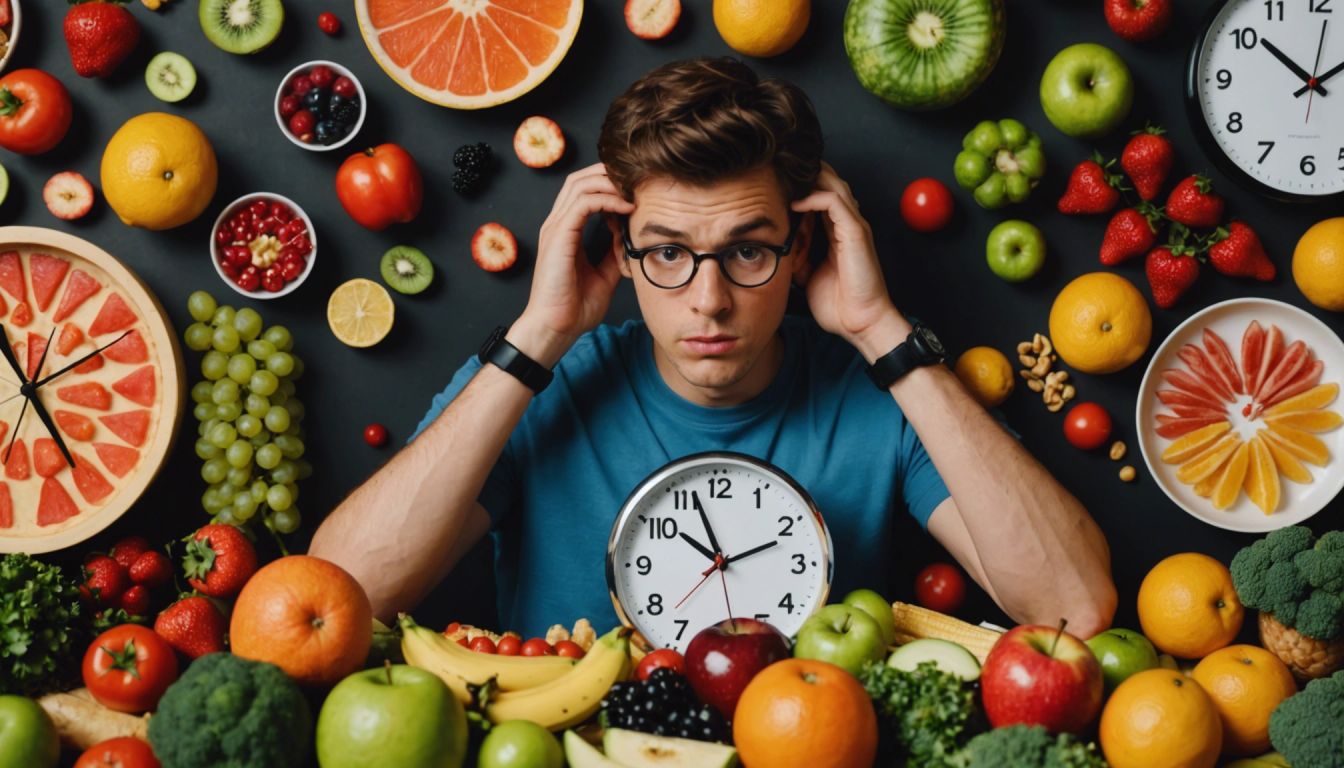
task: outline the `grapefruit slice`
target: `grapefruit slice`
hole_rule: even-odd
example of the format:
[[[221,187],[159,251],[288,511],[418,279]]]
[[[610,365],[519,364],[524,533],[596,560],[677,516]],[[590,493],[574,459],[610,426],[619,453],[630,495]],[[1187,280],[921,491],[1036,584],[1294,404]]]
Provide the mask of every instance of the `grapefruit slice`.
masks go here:
[[[1205,351],[1210,361],[1216,368],[1222,378],[1229,383],[1234,393],[1243,395],[1245,391],[1241,374],[1227,344],[1218,334],[1209,328],[1205,328],[1203,332],[1203,342]]]
[[[1264,406],[1273,406],[1290,398],[1307,391],[1317,386],[1321,378],[1324,367],[1324,362],[1320,360],[1313,360],[1309,366],[1299,374],[1297,378],[1260,404]]]
[[[1255,380],[1258,372],[1265,339],[1265,333],[1263,328],[1258,322],[1253,320],[1244,332],[1241,347],[1241,358],[1244,389],[1253,393]]]
[[[509,102],[532,90],[549,76],[564,57],[575,39],[583,12],[583,0],[474,0],[468,4],[455,0],[356,0],[356,14],[364,41],[380,67],[403,88],[433,104],[459,109],[479,109]]]
[[[1250,441],[1250,456],[1249,467],[1245,477],[1245,489],[1249,498],[1267,515],[1272,514],[1277,508],[1280,501],[1281,489],[1276,464],[1270,450],[1258,435]]]
[[[27,378],[31,381],[37,377],[39,367],[48,346],[48,339],[29,331],[27,339],[27,351],[26,372]]]
[[[1169,439],[1176,439],[1197,429],[1226,420],[1224,416],[1217,419],[1209,418],[1180,417],[1168,414],[1158,414],[1156,418],[1159,424],[1155,431],[1159,436]]]
[[[76,487],[81,496],[90,504],[98,504],[115,489],[85,456],[74,454],[75,464],[73,471],[73,476]]]
[[[60,285],[70,267],[70,263],[64,259],[42,253],[31,253],[29,260],[29,270],[35,303],[39,311],[45,312],[49,308]]]
[[[1274,367],[1260,383],[1259,389],[1254,393],[1254,400],[1266,400],[1293,380],[1303,370],[1307,367],[1310,357],[1310,349],[1300,340],[1294,342],[1286,349],[1280,360],[1276,362]]]
[[[148,348],[138,330],[132,330],[118,341],[107,347],[101,354],[108,359],[115,362],[130,364],[143,363],[149,360]]]
[[[50,438],[37,438],[34,442],[32,459],[34,471],[41,477],[52,477],[58,473],[67,466],[65,459],[54,440]]]
[[[111,385],[112,390],[132,401],[143,406],[153,406],[156,392],[155,379],[155,369],[153,365],[145,365]]]
[[[116,477],[123,477],[131,471],[138,462],[139,452],[135,449],[109,443],[94,442],[93,447],[104,466]]]
[[[79,513],[79,509],[59,480],[50,476],[43,481],[38,504],[37,522],[39,526],[53,525],[69,519]]]
[[[14,480],[27,480],[30,476],[30,467],[27,449],[23,440],[19,438],[14,441],[5,464],[5,476]]]
[[[1282,357],[1284,352],[1284,342],[1282,332],[1276,325],[1271,324],[1266,334],[1259,363],[1253,380],[1248,388],[1252,393],[1256,393]]]
[[[15,306],[11,316],[11,324],[20,328],[25,327],[31,323],[33,319],[33,314],[31,308],[27,302],[21,302]]]
[[[72,351],[83,341],[84,336],[83,332],[79,327],[72,323],[67,323],[63,326],[57,342],[58,344],[57,352],[63,356],[69,356]]]
[[[5,482],[0,482],[0,529],[10,528],[13,527],[13,513],[12,502],[8,486]]]
[[[1164,390],[1157,390],[1157,397],[1164,404],[1170,406],[1180,405],[1221,411],[1225,408],[1221,403],[1180,390]]]
[[[1243,442],[1239,444],[1235,451],[1222,469],[1215,484],[1210,498],[1215,509],[1225,509],[1231,505],[1241,493],[1244,481],[1246,477],[1250,450],[1248,444]]]
[[[0,254],[0,287],[10,294],[15,300],[21,303],[26,300],[26,290],[22,262],[18,252],[11,251]]]
[[[98,419],[111,431],[131,446],[139,447],[143,445],[148,432],[150,412],[146,410],[138,410],[102,416]]]
[[[88,335],[97,336],[123,330],[130,327],[136,323],[138,319],[134,312],[121,296],[116,293],[112,293],[108,297],[98,314],[88,328]]]
[[[90,441],[94,435],[96,428],[93,422],[88,417],[69,411],[58,409],[52,412],[52,417],[60,430],[74,439],[82,441]]]
[[[0,443],[3,443],[4,439],[7,434],[9,427],[8,423],[0,419]]]
[[[1180,464],[1194,458],[1230,430],[1231,426],[1229,422],[1223,421],[1195,430],[1177,439],[1166,448],[1160,456],[1165,463]]]
[[[1254,439],[1260,442],[1269,452],[1279,472],[1288,479],[1294,482],[1302,484],[1310,484],[1313,479],[1309,469],[1295,456],[1276,442],[1258,433]]]
[[[1298,458],[1321,467],[1326,466],[1329,460],[1329,451],[1325,444],[1313,435],[1282,424],[1270,424],[1268,429],[1261,429],[1256,433],[1276,443]]]
[[[1186,344],[1179,350],[1178,355],[1203,384],[1224,400],[1231,402],[1235,399],[1232,388],[1219,374],[1214,364],[1210,362],[1201,348],[1192,344]]]
[[[1307,391],[1283,401],[1274,406],[1267,409],[1264,414],[1267,418],[1283,414],[1299,411],[1309,411],[1323,408],[1335,400],[1339,392],[1339,385],[1333,382],[1317,386]]]
[[[8,312],[8,306],[4,299],[2,294],[0,294],[0,316],[2,316]]]
[[[53,322],[61,322],[70,316],[89,298],[101,290],[102,284],[82,270],[76,268],[71,274],[70,278],[57,309],[52,318]]]
[[[104,361],[101,353],[94,356],[77,366],[73,369],[75,373],[84,374],[99,370],[104,366]]]
[[[105,411],[111,407],[112,398],[110,392],[100,384],[96,382],[85,382],[59,388],[56,393],[58,398],[67,403]]]
[[[1175,387],[1192,395],[1217,402],[1234,402],[1232,397],[1224,398],[1217,392],[1195,376],[1180,369],[1165,369],[1162,373],[1165,380]]]

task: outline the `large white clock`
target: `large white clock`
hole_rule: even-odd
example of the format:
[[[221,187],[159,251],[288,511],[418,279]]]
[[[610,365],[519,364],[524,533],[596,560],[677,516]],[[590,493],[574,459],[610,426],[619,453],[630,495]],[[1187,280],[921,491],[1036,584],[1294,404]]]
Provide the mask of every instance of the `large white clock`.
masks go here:
[[[1191,53],[1186,92],[1192,121],[1207,150],[1229,175],[1258,192],[1281,199],[1301,201],[1344,199],[1344,0],[1227,0],[1212,12]]]
[[[632,492],[620,511],[610,535],[606,565],[608,584],[620,621],[638,631],[650,648],[667,647],[682,651],[698,631],[728,618],[758,618],[792,637],[806,618],[825,604],[833,573],[830,536],[821,515],[805,490],[780,469],[745,455],[721,451],[686,456],[655,471]]]

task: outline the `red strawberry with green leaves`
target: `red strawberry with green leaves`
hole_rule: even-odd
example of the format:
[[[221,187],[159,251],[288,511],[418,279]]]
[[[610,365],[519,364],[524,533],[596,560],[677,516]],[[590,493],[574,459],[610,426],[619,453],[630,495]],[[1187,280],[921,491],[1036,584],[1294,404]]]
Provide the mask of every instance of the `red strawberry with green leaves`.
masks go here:
[[[257,569],[257,556],[252,543],[238,527],[226,524],[211,524],[202,527],[187,539],[187,547],[183,562],[184,569],[190,585],[199,592],[210,597],[229,598],[236,596]]]
[[[1165,207],[1166,215],[1172,220],[1190,227],[1199,227],[1208,228],[1215,227],[1220,223],[1224,209],[1224,199],[1213,190],[1211,180],[1201,175],[1192,175],[1179,182],[1169,195]]]
[[[1165,131],[1161,127],[1149,126],[1143,130],[1136,132],[1122,151],[1119,164],[1128,176],[1141,200],[1148,201],[1156,199],[1174,164],[1175,158],[1173,146],[1163,135]]]
[[[1120,202],[1121,176],[1109,170],[1115,161],[1105,161],[1100,155],[1094,153],[1093,158],[1079,163],[1071,173],[1065,193],[1058,202],[1058,211],[1067,214],[1096,214],[1108,212]]]
[[[1145,271],[1155,303],[1159,308],[1168,309],[1175,305],[1188,288],[1197,280],[1199,273],[1199,262],[1189,247],[1180,245],[1171,245],[1156,248],[1149,252],[1145,260]]]
[[[101,554],[89,555],[84,564],[85,579],[79,590],[82,598],[100,608],[112,607],[117,605],[122,594],[128,586],[128,575],[126,569],[111,557]]]
[[[1156,242],[1161,214],[1150,204],[1142,202],[1139,206],[1120,210],[1111,219],[1106,228],[1100,248],[1100,262],[1106,266],[1115,266],[1133,257],[1147,253]]]
[[[1169,28],[1174,14],[1170,0],[1106,0],[1104,7],[1104,15],[1109,26],[1119,37],[1131,42],[1144,42],[1158,37]]]
[[[210,600],[198,595],[184,597],[161,611],[154,623],[154,631],[168,642],[174,649],[192,659],[208,654],[225,650],[224,641],[227,624],[226,619]]]
[[[123,0],[73,0],[64,20],[63,31],[74,69],[81,77],[104,77],[110,75],[135,49],[140,37],[140,27],[130,12],[119,3]]]
[[[1226,230],[1221,228],[1214,234],[1214,244],[1208,249],[1209,260],[1215,270],[1224,275],[1239,277],[1251,277],[1261,281],[1270,281],[1276,276],[1276,269],[1254,230],[1241,221],[1233,220]]]

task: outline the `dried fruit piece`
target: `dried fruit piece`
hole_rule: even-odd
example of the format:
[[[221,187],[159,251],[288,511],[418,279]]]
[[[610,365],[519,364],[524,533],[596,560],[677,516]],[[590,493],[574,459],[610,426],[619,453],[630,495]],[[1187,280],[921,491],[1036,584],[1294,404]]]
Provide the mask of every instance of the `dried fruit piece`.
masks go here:
[[[1160,456],[1165,463],[1181,464],[1194,458],[1230,431],[1231,423],[1224,421],[1206,426],[1191,432],[1177,439],[1166,448]]]
[[[1247,443],[1242,442],[1237,447],[1221,471],[1212,492],[1211,499],[1213,506],[1217,509],[1226,509],[1234,502],[1241,492],[1247,471],[1250,449]]]

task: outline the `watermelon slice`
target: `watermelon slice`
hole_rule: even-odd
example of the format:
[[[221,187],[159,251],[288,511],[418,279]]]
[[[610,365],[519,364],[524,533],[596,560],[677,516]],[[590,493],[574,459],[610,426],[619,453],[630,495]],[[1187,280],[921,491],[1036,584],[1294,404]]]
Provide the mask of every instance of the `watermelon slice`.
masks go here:
[[[59,388],[56,393],[58,398],[68,403],[105,411],[110,409],[112,400],[111,393],[98,382],[86,382]],[[4,436],[0,435],[0,440]]]
[[[104,362],[102,354],[97,354],[74,368],[73,371],[79,374],[84,374],[99,370],[104,366]]]
[[[105,467],[116,477],[123,477],[131,471],[138,462],[139,452],[135,449],[109,443],[94,442],[92,446]]]
[[[15,300],[22,303],[26,300],[26,290],[22,262],[18,252],[10,251],[0,254],[0,287],[10,294]]]
[[[85,441],[91,440],[95,432],[95,425],[89,418],[80,414],[60,409],[55,409],[52,414],[53,419],[60,430],[76,440]]]
[[[26,302],[20,302],[14,309],[11,315],[11,323],[17,327],[25,327],[31,323],[33,319],[33,314],[31,309]]]
[[[82,270],[76,269],[71,274],[70,278],[57,309],[52,318],[54,322],[61,322],[75,312],[86,300],[100,291],[103,285]]]
[[[0,482],[0,529],[9,528],[13,526],[13,515],[12,502],[8,486],[5,482]]]
[[[126,303],[119,294],[114,292],[110,294],[98,314],[88,328],[88,335],[93,336],[98,336],[126,329],[138,322],[138,317]]]
[[[98,504],[114,490],[112,486],[86,457],[75,453],[75,465],[73,469],[74,481],[77,489],[83,498],[90,504]]]
[[[32,458],[34,471],[41,477],[53,477],[68,465],[54,440],[47,438],[39,438],[34,441]]]
[[[27,449],[23,440],[20,438],[15,440],[5,463],[5,477],[16,480],[27,480],[30,475],[30,468]]]
[[[156,392],[155,369],[153,365],[145,365],[111,385],[113,390],[130,400],[140,405],[149,406],[154,404]]]
[[[48,345],[48,339],[29,331],[27,339],[27,350],[26,373],[28,380],[37,379],[38,369]]]
[[[43,526],[55,524],[65,521],[79,513],[78,507],[58,479],[53,477],[44,479],[39,500],[37,518],[38,525]]]
[[[102,354],[109,360],[120,363],[133,364],[146,362],[149,358],[148,348],[138,330],[130,330],[128,334],[104,350]]]
[[[74,349],[83,341],[84,337],[83,331],[78,328],[74,323],[66,323],[62,328],[61,332],[58,338],[58,353],[63,356],[69,356]]]
[[[137,410],[97,417],[110,430],[128,444],[138,447],[142,446],[146,438],[149,426],[150,412],[146,410]]]
[[[45,312],[49,308],[62,281],[70,268],[70,263],[63,259],[44,253],[32,253],[29,259],[29,271],[35,303],[39,311]]]

